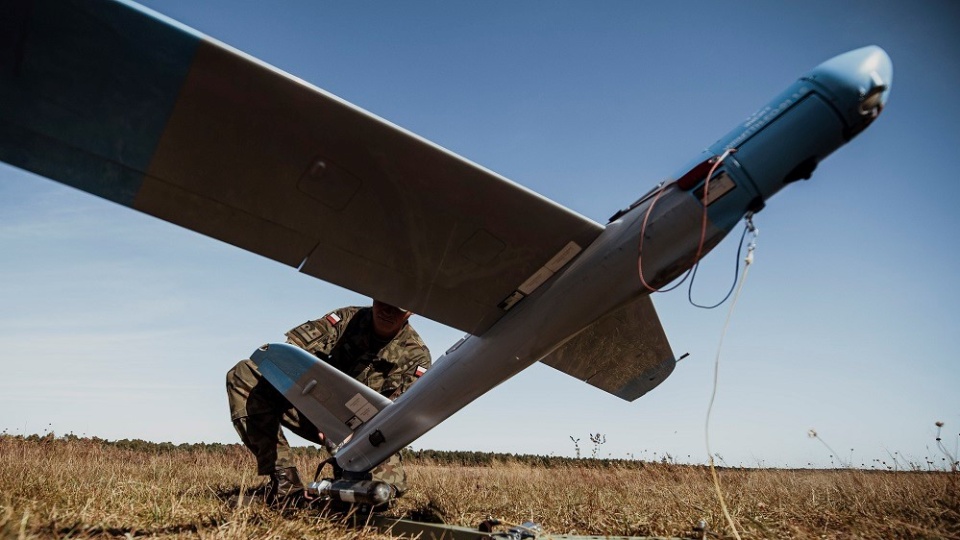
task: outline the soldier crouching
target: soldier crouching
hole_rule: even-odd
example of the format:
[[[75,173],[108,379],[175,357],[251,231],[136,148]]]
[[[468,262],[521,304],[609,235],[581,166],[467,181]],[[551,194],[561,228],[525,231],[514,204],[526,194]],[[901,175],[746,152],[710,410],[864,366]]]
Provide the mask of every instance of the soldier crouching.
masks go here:
[[[310,352],[389,399],[395,399],[410,387],[431,365],[430,352],[407,320],[412,313],[376,300],[371,307],[349,307],[338,309],[317,320],[307,322],[287,332],[287,342]],[[226,385],[232,421],[243,443],[256,457],[258,474],[270,477],[265,494],[267,502],[278,505],[303,496],[304,487],[296,468],[290,448],[281,428],[285,427],[305,439],[324,447],[324,435],[264,378],[250,359],[241,361],[227,373]],[[400,496],[407,488],[406,476],[399,453],[395,454],[372,470],[373,479],[390,484]]]

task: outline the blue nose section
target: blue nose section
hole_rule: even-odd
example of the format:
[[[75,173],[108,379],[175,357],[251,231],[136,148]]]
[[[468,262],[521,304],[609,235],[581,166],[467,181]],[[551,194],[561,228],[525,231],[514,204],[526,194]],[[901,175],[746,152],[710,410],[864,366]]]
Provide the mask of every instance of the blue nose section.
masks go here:
[[[821,161],[860,133],[876,119],[885,106],[892,83],[892,62],[884,50],[876,46],[868,46],[841,54],[815,67],[742,124],[709,148],[708,155],[719,155],[726,149],[735,148],[738,152],[729,159],[732,166],[725,169],[738,186],[751,186],[749,209],[762,207],[762,203],[785,186],[797,180],[808,179]],[[716,223],[732,223],[717,215],[725,202],[711,207],[711,219]],[[732,207],[729,215],[734,222],[742,215],[741,209]]]
[[[867,46],[837,56],[817,66],[803,78],[817,84],[830,96],[854,134],[866,127],[883,109],[887,101],[892,84],[893,70],[891,59],[883,49],[877,46]]]

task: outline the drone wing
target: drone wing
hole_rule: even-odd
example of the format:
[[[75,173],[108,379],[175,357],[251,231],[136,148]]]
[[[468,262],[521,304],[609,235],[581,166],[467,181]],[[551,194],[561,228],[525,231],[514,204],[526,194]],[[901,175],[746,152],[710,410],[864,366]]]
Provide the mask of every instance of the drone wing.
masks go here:
[[[299,269],[304,273],[405,308],[478,336],[500,318],[552,263],[565,262],[599,235],[602,226],[330,94],[148,10],[113,0],[10,0],[0,6],[0,157],[1,160]]]

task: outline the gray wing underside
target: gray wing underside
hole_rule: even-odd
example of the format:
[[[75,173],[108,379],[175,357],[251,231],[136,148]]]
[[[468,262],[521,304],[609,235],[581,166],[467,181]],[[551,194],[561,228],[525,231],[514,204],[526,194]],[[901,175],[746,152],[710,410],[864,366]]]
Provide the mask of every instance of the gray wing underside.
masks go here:
[[[180,121],[168,125],[151,166],[152,189],[137,199],[137,207],[179,224],[299,268],[301,272],[393,304],[473,334],[481,334],[505,313],[498,305],[570,241],[585,247],[600,233],[602,227],[487,170],[338,99],[215,45],[201,46],[196,63],[204,67],[189,76],[173,118]],[[244,81],[243,85],[210,84],[221,80]],[[216,219],[195,219],[212,214]]]
[[[172,103],[155,146],[144,144],[148,158],[142,166],[112,157],[113,149],[129,146],[129,139],[96,128],[101,110],[114,123],[136,122],[136,116],[128,113],[132,93],[120,90],[157,78],[174,63],[133,32],[129,21],[135,19],[153,39],[178,43],[198,34],[170,25],[154,32],[153,25],[165,24],[128,7],[107,2],[42,2],[32,13],[60,19],[44,26],[34,20],[21,39],[0,40],[2,58],[15,58],[5,72],[3,93],[19,101],[6,106],[2,159],[132,207],[143,212],[297,268],[301,272],[407,309],[472,334],[480,335],[506,313],[500,305],[571,242],[583,249],[601,233],[602,226],[463,158],[298,79],[202,36],[188,58],[182,85],[174,87]],[[82,93],[84,110],[58,114],[55,120],[17,111],[46,111]],[[119,169],[117,187],[105,176],[78,178],[79,172]],[[122,63],[98,57],[122,54]],[[130,199],[122,192],[125,186],[134,186]]]
[[[8,0],[0,4],[0,158],[4,161],[293,267],[306,274],[391,303],[477,336],[485,333],[516,302],[592,243],[604,227],[465,159],[296,78],[197,33],[127,3],[104,0]],[[668,375],[674,360],[651,302],[645,298],[597,321],[544,360],[547,364],[625,399],[636,399]]]

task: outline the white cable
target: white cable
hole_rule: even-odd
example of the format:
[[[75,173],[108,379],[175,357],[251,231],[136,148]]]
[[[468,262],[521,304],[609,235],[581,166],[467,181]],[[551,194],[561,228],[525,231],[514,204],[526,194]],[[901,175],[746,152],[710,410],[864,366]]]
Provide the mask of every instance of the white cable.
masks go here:
[[[742,540],[738,532],[735,524],[727,508],[720,486],[714,465],[714,460],[709,441],[709,428],[712,409],[717,392],[720,356],[724,339],[734,310],[746,279],[750,267],[754,260],[753,254],[756,246],[756,238],[758,233],[752,222],[752,214],[748,214],[747,218],[748,224],[754,235],[748,247],[748,252],[744,260],[744,270],[739,281],[734,297],[731,303],[721,335],[716,354],[714,369],[713,386],[705,422],[705,440],[712,479],[723,513],[734,536],[737,540]]]

